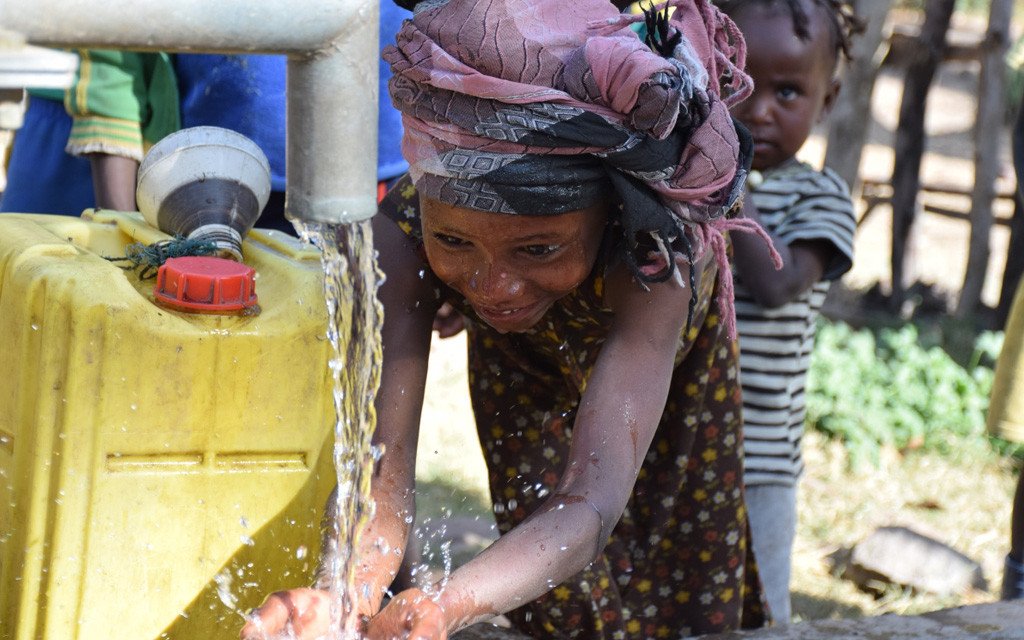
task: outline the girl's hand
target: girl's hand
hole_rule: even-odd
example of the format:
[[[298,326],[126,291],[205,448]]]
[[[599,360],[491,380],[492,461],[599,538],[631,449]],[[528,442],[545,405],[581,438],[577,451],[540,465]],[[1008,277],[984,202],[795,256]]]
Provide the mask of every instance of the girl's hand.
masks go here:
[[[450,303],[444,302],[436,314],[433,323],[433,330],[437,331],[440,338],[448,338],[456,335],[465,328],[464,319],[461,313],[452,307]]]
[[[370,640],[392,640],[396,638],[406,638],[410,640],[446,640],[447,634],[444,613],[440,606],[421,590],[413,588],[402,592],[395,596],[377,615],[370,619],[366,636]]]
[[[301,588],[272,593],[257,610],[256,609],[242,630],[240,636],[242,640],[263,640],[281,637],[295,638],[297,640],[310,640],[326,636],[330,628],[331,618],[330,610],[331,598],[327,591],[308,588]]]

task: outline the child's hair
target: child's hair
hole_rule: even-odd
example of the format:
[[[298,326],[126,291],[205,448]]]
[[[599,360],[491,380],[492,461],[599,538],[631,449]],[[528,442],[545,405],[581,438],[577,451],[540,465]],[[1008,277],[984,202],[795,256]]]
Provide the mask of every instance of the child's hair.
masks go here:
[[[847,61],[852,59],[852,37],[864,31],[866,25],[863,19],[857,16],[854,10],[847,0],[808,0],[815,6],[823,11],[827,20],[837,61],[841,52]],[[726,15],[732,15],[744,7],[757,4],[766,6],[783,5],[792,17],[795,33],[799,38],[806,41],[810,38],[809,19],[802,0],[716,0],[716,3]]]

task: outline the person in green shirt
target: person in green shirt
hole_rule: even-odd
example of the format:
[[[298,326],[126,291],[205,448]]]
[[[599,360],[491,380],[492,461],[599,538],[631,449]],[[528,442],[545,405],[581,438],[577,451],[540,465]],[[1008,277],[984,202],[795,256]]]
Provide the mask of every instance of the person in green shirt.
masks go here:
[[[0,212],[75,214],[88,207],[135,210],[134,187],[138,166],[148,146],[180,127],[178,90],[170,57],[163,53],[145,53],[109,50],[81,50],[79,67],[72,87],[66,91],[30,91],[24,126],[16,133],[7,165],[8,184],[0,204]]]

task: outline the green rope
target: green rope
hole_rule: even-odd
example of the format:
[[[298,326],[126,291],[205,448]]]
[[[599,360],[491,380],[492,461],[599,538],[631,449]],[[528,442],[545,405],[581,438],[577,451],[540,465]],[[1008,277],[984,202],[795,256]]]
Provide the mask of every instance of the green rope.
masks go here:
[[[125,255],[116,257],[103,256],[108,260],[115,263],[130,263],[120,267],[129,271],[137,271],[140,279],[144,280],[155,276],[160,266],[164,264],[168,259],[187,256],[205,256],[215,254],[218,249],[215,243],[207,240],[193,239],[176,236],[175,238],[161,241],[148,245],[139,242],[128,245],[125,249]]]

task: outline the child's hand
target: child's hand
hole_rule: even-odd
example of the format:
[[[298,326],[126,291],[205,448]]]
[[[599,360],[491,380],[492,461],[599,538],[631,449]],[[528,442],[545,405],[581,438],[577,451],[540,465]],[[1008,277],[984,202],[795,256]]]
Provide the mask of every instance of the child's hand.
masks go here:
[[[370,620],[366,636],[370,640],[392,640],[396,638],[406,638],[410,640],[446,640],[447,636],[444,613],[440,606],[422,591],[414,588],[399,593],[375,616]]]
[[[310,640],[326,636],[329,630],[331,620],[330,609],[331,597],[327,591],[308,588],[300,588],[272,593],[253,614],[242,630],[240,636],[242,640],[264,640],[281,637],[293,638],[297,640]]]
[[[439,309],[436,314],[433,323],[433,330],[437,331],[440,338],[444,339],[450,337],[455,336],[465,328],[464,319],[461,313],[452,307],[451,303],[445,302]]]

